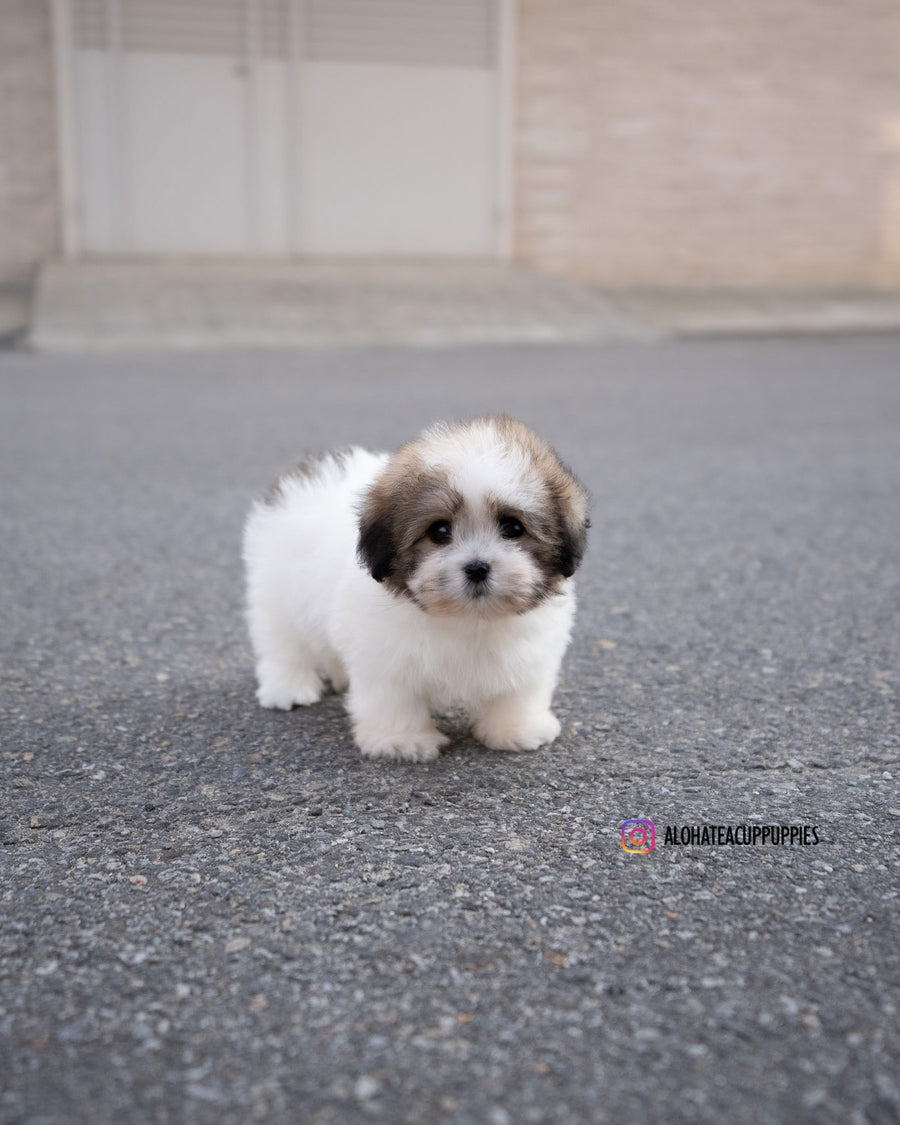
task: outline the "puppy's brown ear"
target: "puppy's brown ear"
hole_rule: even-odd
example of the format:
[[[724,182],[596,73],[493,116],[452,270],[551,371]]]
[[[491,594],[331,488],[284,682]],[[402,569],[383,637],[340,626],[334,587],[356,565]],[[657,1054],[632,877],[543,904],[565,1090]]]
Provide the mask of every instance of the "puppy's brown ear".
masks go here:
[[[587,531],[591,524],[587,514],[588,498],[585,490],[565,465],[559,462],[559,474],[554,474],[551,484],[551,488],[557,508],[558,547],[557,566],[563,577],[571,577],[580,564],[587,545]]]
[[[382,582],[393,573],[396,550],[391,516],[379,499],[377,492],[374,488],[364,503],[360,516],[359,533],[357,547],[357,553],[361,563],[365,566],[376,581]]]

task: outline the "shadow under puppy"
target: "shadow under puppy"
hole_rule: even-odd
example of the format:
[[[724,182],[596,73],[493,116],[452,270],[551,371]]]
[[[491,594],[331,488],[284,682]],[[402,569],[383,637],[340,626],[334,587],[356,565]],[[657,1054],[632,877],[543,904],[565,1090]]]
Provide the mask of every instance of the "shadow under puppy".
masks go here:
[[[337,692],[345,690],[357,745],[364,755],[422,761],[434,759],[448,739],[434,727],[433,711],[460,706],[472,717],[475,738],[492,749],[531,750],[554,741],[561,727],[550,708],[562,658],[569,641],[575,606],[572,577],[584,552],[588,524],[586,492],[550,446],[524,425],[505,415],[452,424],[436,424],[392,455],[351,448],[301,462],[252,507],[243,539],[249,628],[255,655],[260,705],[285,709],[318,701],[328,680]]]

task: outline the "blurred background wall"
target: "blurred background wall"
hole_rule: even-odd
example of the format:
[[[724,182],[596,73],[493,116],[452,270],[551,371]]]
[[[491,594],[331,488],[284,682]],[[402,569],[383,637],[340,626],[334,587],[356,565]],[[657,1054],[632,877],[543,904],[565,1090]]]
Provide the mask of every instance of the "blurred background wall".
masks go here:
[[[519,26],[516,247],[521,258],[547,268],[616,285],[659,286],[728,285],[868,287],[900,280],[900,4],[888,0],[612,0],[521,0]]]
[[[0,0],[0,284],[27,284],[39,263],[61,250],[61,210],[59,172],[57,157],[57,122],[50,0]]]
[[[614,288],[755,287],[841,289],[890,288],[900,282],[900,6],[892,0],[522,0],[0,0],[0,284],[25,280],[47,259],[59,254],[396,255],[498,257]]]

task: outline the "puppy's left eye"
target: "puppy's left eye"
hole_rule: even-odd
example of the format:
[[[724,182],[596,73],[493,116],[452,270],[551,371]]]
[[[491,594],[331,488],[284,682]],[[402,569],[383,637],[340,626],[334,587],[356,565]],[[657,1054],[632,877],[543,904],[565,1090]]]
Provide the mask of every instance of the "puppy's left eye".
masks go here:
[[[499,519],[499,526],[502,537],[508,539],[516,539],[521,537],[525,534],[525,529],[521,522],[516,518],[511,516],[504,516]]]

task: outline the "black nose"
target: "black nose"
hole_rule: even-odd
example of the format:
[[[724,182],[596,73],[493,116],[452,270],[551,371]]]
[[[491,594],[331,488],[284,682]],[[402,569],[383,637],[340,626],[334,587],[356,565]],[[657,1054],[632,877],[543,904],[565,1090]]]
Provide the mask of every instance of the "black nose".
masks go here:
[[[490,564],[480,560],[476,560],[465,565],[463,569],[465,574],[470,581],[474,583],[480,583],[486,580],[490,572]]]

